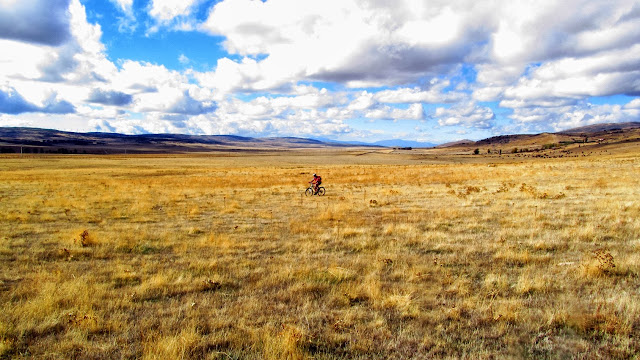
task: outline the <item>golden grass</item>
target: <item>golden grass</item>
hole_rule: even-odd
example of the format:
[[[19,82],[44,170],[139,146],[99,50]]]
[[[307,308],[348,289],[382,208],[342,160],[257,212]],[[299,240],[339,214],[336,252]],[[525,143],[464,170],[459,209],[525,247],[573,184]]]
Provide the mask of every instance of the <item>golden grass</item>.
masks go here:
[[[134,157],[5,157],[0,160],[0,358],[288,359],[385,358],[558,358],[579,357],[632,358],[640,352],[640,264],[640,185],[638,153],[615,153],[600,157],[517,161],[473,158],[436,158],[423,155],[337,151],[246,155]],[[304,198],[303,191],[313,171],[322,174],[328,195]]]

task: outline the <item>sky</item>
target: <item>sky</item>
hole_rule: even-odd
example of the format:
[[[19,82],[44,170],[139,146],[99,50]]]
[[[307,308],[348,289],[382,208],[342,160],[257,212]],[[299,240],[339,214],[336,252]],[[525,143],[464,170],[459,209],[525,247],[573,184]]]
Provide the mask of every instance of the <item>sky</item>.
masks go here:
[[[371,142],[393,138],[441,144],[462,139],[477,140],[502,134],[552,132],[597,123],[640,121],[640,0],[480,0],[0,0],[0,126],[26,126],[82,132],[97,131],[131,134],[170,133],[201,135],[229,134],[256,137],[287,136]]]

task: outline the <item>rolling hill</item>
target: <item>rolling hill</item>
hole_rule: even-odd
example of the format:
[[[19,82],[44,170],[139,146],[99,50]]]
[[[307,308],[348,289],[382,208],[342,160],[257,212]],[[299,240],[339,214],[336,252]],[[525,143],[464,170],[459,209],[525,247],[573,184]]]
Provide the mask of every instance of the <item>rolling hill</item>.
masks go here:
[[[178,153],[222,151],[256,151],[339,147],[344,147],[348,145],[294,137],[270,138],[256,138],[228,135],[197,135],[163,134],[126,135],[114,133],[79,133],[54,130],[31,128],[0,128],[0,151],[4,153],[48,153],[113,154],[135,153],[146,154]]]
[[[600,124],[566,130],[561,132],[551,133],[506,135],[502,135],[476,141],[465,140],[448,144],[444,144],[438,147],[443,149],[463,151],[477,148],[495,150],[511,151],[515,149],[520,149],[530,151],[549,149],[565,148],[575,144],[609,144],[640,141],[640,122]]]

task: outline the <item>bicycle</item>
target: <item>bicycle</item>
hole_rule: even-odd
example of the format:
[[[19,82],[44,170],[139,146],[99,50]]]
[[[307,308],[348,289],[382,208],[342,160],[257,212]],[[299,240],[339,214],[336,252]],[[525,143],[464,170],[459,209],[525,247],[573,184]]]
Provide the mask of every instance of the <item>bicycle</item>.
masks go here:
[[[319,196],[324,196],[326,191],[324,187],[320,186],[316,192],[312,183],[305,191],[305,195],[308,196],[318,195]]]

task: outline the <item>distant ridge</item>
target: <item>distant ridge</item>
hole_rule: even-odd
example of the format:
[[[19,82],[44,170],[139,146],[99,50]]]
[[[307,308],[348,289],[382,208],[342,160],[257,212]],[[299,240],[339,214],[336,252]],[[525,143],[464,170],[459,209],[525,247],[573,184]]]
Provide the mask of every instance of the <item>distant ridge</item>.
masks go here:
[[[292,137],[285,137],[255,138],[232,135],[195,135],[173,134],[154,134],[128,135],[116,133],[104,133],[98,132],[80,133],[46,129],[15,127],[0,127],[0,152],[7,153],[37,153],[110,154],[133,153],[149,154],[223,151],[248,151],[346,147],[351,145],[316,140]]]
[[[440,148],[443,148],[457,146],[466,145],[475,144],[475,141],[467,139],[462,139],[464,140],[460,140],[446,143],[441,144],[436,147]]]
[[[615,123],[597,124],[581,127],[570,129],[564,131],[558,132],[561,134],[569,134],[590,133],[594,133],[608,131],[624,130],[640,128],[640,122],[625,122],[623,123]]]
[[[624,123],[614,123],[598,124],[575,128],[553,133],[501,135],[488,138],[476,141],[464,140],[439,145],[438,148],[484,147],[529,146],[541,146],[559,143],[580,142],[591,139],[591,141],[597,141],[598,139],[610,141],[629,141],[637,139],[640,134],[640,122],[626,122]]]
[[[389,140],[385,140],[379,141],[372,143],[372,145],[376,145],[388,147],[402,147],[406,148],[410,147],[415,148],[429,148],[437,146],[433,143],[403,140],[399,139],[393,139]]]
[[[331,143],[335,143],[349,146],[386,147],[405,147],[420,148],[430,148],[438,145],[434,143],[424,142],[405,140],[399,139],[394,139],[382,140],[370,143],[366,142],[358,141],[337,141],[324,138],[315,138],[319,141]]]

